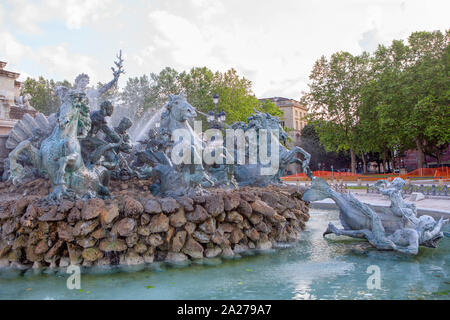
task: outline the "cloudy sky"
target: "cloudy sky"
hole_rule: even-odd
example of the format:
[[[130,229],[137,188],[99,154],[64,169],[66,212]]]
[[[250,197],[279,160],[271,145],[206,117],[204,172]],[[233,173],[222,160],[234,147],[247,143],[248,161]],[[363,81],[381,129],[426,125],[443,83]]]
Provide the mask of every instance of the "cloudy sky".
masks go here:
[[[252,81],[255,94],[259,97],[280,96],[298,99],[302,91],[307,89],[308,77],[314,61],[321,56],[342,50],[355,54],[374,50],[378,43],[388,44],[394,39],[406,39],[411,32],[421,30],[444,30],[450,28],[450,1],[370,0],[309,1],[295,0],[84,0],[0,0],[0,60],[8,62],[8,70],[22,72],[21,78],[42,76],[59,80],[67,79],[73,81],[77,73],[84,72],[90,74],[92,83],[109,81],[111,77],[110,68],[118,50],[122,49],[126,60],[124,64],[126,73],[120,84],[124,85],[127,77],[159,72],[163,67],[170,66],[180,71],[189,69],[194,66],[206,66],[210,69],[224,71],[233,67],[241,74]]]

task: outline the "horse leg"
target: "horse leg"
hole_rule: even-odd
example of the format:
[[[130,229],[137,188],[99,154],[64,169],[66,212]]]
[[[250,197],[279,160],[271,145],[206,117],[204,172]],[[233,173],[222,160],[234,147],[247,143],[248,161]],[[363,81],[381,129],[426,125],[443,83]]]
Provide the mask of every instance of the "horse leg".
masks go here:
[[[66,141],[62,147],[62,157],[57,161],[58,167],[56,174],[54,196],[59,200],[67,191],[65,177],[67,166],[73,166],[76,161],[77,157],[77,153],[70,150],[70,147]]]

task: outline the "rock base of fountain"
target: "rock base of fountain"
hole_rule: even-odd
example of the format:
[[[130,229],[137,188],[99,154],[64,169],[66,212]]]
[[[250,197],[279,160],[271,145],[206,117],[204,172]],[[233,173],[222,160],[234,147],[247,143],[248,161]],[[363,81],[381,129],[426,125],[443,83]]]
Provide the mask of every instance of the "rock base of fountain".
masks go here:
[[[52,191],[47,180],[39,179],[30,182],[18,189],[8,183],[0,184],[0,266],[21,268],[64,267],[71,265],[93,266],[108,265],[136,265],[158,261],[181,263],[193,259],[221,257],[230,257],[251,249],[267,250],[277,243],[295,242],[309,217],[308,204],[301,200],[304,190],[291,186],[248,187],[237,190],[209,189],[208,195],[192,197],[160,198],[152,196],[148,190],[151,180],[113,181],[111,189],[114,196],[112,200],[91,199],[87,201],[76,201],[62,200],[59,205],[47,204],[43,197]]]

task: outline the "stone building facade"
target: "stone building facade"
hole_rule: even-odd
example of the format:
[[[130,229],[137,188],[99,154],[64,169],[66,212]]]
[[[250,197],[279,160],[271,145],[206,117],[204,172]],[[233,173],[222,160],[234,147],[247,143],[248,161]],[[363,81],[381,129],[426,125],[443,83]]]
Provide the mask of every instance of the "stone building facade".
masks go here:
[[[308,124],[306,119],[307,113],[307,108],[303,104],[296,100],[282,97],[273,97],[269,98],[258,99],[262,102],[267,101],[267,100],[273,103],[283,111],[282,124],[285,128],[290,129],[288,133],[292,140],[292,141],[288,147],[291,147],[300,143],[302,129]],[[292,164],[287,167],[287,174],[301,172],[298,170],[301,170],[298,165]]]
[[[6,135],[18,120],[20,120],[25,113],[29,113],[34,116],[36,112],[29,104],[30,96],[22,97],[20,95],[22,87],[22,83],[17,80],[21,74],[3,69],[7,64],[6,62],[0,61],[0,135]]]
[[[302,129],[306,126],[307,122],[306,118],[307,112],[307,108],[297,100],[280,97],[273,97],[269,98],[258,99],[262,102],[268,100],[273,103],[283,111],[283,116],[281,120],[284,127],[291,129],[290,136],[295,142],[299,141]]]

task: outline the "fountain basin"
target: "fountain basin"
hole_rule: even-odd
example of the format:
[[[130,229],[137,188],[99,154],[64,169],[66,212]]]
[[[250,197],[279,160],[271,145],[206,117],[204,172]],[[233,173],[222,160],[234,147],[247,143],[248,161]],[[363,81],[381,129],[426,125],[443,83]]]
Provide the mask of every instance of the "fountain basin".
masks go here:
[[[52,191],[47,181],[39,179],[28,183],[19,190],[6,183],[0,185],[2,196],[0,218],[0,266],[19,269],[64,268],[70,265],[79,265],[84,267],[118,265],[133,266],[163,261],[181,265],[206,258],[232,257],[252,249],[268,250],[277,242],[295,242],[309,218],[308,205],[300,199],[304,190],[291,186],[248,187],[237,190],[209,189],[206,195],[192,197],[160,198],[152,196],[148,190],[151,180],[113,181],[111,188],[114,198],[110,200],[93,199],[72,201],[63,199],[58,205],[47,202],[44,196]]]
[[[66,285],[69,275],[63,269],[58,273],[44,273],[41,269],[33,274],[31,270],[8,275],[0,270],[0,299],[183,299],[187,300],[208,299],[403,299],[447,299],[450,286],[448,269],[450,249],[450,241],[442,241],[437,249],[420,247],[418,256],[407,256],[391,251],[379,251],[371,247],[364,241],[343,237],[337,237],[331,240],[323,238],[322,234],[330,221],[339,226],[338,210],[311,209],[307,229],[300,233],[299,240],[291,246],[270,251],[263,254],[243,255],[239,258],[222,259],[221,264],[193,263],[185,267],[180,267],[158,262],[146,265],[143,270],[137,271],[125,266],[112,266],[82,268],[80,289],[69,290]],[[367,288],[368,268],[375,265],[379,267],[381,272],[381,289],[371,289]],[[447,224],[445,231],[450,230]]]

